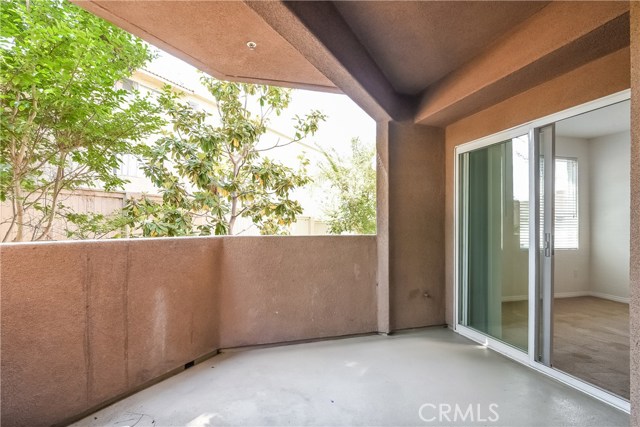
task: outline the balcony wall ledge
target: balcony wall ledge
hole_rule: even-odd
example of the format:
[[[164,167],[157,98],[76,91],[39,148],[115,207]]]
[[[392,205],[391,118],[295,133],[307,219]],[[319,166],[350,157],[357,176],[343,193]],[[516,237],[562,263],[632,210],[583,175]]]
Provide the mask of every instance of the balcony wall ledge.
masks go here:
[[[226,348],[287,342],[377,332],[376,236],[284,236],[230,237],[222,236],[88,241],[17,243],[0,245],[2,372],[2,425],[6,427],[61,425],[180,370],[188,363]]]

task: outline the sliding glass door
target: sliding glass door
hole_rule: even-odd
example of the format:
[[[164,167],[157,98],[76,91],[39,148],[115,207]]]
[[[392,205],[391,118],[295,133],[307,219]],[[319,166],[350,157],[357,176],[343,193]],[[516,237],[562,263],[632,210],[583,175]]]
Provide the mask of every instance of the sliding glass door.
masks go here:
[[[628,411],[629,385],[628,275],[629,251],[629,180],[630,144],[629,101],[617,94],[615,102],[598,101],[600,107],[576,107],[575,111],[560,113],[516,129],[459,147],[456,162],[457,241],[456,266],[457,299],[456,330],[581,390]]]
[[[528,245],[529,163],[528,159],[529,139],[527,135],[515,138],[462,154],[460,160],[460,180],[463,184],[459,202],[462,227],[460,235],[461,261],[459,275],[462,288],[459,309],[459,323],[524,351],[528,349]]]

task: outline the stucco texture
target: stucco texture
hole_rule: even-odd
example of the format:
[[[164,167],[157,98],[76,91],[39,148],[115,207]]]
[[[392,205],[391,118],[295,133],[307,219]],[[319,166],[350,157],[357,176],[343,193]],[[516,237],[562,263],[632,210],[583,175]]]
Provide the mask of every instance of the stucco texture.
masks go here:
[[[391,332],[390,317],[389,294],[389,172],[389,130],[389,121],[378,121],[376,129],[376,208],[377,234],[377,300],[378,332],[387,333]]]
[[[572,70],[591,61],[629,45],[629,6],[627,2],[572,1],[568,2],[552,2],[491,45],[484,51],[427,89],[423,95],[415,119],[422,124],[436,126],[446,125],[502,101]]]
[[[418,125],[408,122],[389,122],[388,130],[389,192],[389,290],[390,322],[392,330],[444,324],[444,183],[444,133],[442,129]]]
[[[220,346],[224,348],[310,339],[373,332],[377,330],[376,305],[376,260],[375,237],[326,237],[250,238],[224,238],[224,248],[219,263],[222,273],[219,290]]]
[[[60,424],[151,383],[197,359],[215,353],[219,348],[311,339],[376,331],[376,255],[375,236],[343,237],[176,238],[121,241],[14,244],[0,246],[2,373],[2,426],[40,426]]]
[[[631,298],[629,310],[630,314],[631,364],[631,377],[630,381],[631,401],[631,426],[640,426],[640,2],[634,0],[631,4],[631,142],[631,212],[630,290]]]

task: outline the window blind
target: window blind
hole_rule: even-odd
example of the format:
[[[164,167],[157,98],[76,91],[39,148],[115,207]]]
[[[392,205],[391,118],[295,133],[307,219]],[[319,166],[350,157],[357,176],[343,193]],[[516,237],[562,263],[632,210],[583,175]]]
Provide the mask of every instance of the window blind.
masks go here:
[[[578,183],[578,161],[574,158],[556,158],[555,183],[555,249],[578,249],[579,245]],[[529,201],[520,201],[517,205],[519,209],[519,237],[520,247],[524,249],[528,248],[529,238],[528,228],[529,214]],[[544,210],[544,202],[541,196],[540,208]]]
[[[557,249],[578,249],[579,232],[578,213],[578,164],[577,159],[567,158],[556,158],[555,185],[555,243],[554,247]]]

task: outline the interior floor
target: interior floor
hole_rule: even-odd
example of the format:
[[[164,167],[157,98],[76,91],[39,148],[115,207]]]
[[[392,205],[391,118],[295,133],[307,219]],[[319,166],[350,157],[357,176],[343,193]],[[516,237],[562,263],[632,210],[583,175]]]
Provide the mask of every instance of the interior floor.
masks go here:
[[[629,314],[628,304],[608,300],[589,296],[583,297],[554,299],[554,338],[553,367],[628,399],[630,379]]]
[[[629,400],[630,353],[629,342],[629,312],[627,304],[590,296],[583,297],[559,298],[554,299],[554,322],[553,367],[595,385]],[[526,350],[528,333],[527,329],[528,301],[503,302],[503,340]]]

